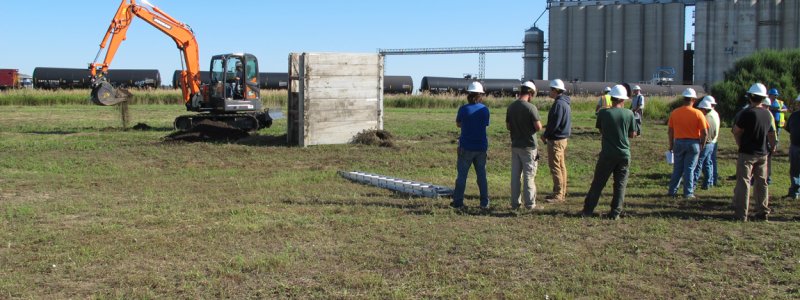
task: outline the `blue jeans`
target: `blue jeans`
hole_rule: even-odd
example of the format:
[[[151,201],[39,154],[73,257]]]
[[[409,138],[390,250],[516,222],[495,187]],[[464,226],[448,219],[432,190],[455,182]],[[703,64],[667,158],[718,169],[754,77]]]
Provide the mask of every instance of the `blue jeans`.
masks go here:
[[[455,184],[455,189],[453,195],[453,206],[459,207],[464,205],[464,195],[467,177],[470,167],[474,165],[477,177],[477,182],[480,192],[480,207],[488,207],[489,203],[487,176],[486,172],[487,152],[483,151],[472,151],[464,150],[459,148],[458,152],[457,169],[457,176]]]
[[[714,185],[714,177],[713,173],[715,172],[712,160],[717,144],[713,143],[714,144],[706,144],[703,150],[699,155],[698,163],[694,170],[694,174],[693,175],[696,182],[697,183],[702,183],[702,188],[706,189],[709,187]],[[700,177],[701,171],[705,178],[705,181],[700,182]]]
[[[693,196],[695,187],[694,170],[697,164],[699,156],[699,139],[677,139],[674,141],[673,150],[674,160],[673,171],[668,188],[668,194],[673,196],[677,194],[678,186],[681,182],[681,178],[683,178],[683,197]]]
[[[712,182],[714,186],[719,186],[718,177],[719,179],[718,169],[717,156],[718,148],[718,144],[714,142],[714,148],[711,156],[713,173]]]
[[[800,146],[791,145],[789,153],[790,167],[789,171],[791,184],[788,192],[788,196],[794,198],[800,196]]]

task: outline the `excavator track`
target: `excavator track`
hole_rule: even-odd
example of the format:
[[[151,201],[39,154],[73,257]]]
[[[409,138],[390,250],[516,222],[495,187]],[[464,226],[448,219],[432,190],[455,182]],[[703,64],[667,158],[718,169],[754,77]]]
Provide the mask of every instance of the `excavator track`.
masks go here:
[[[272,124],[272,119],[267,112],[255,112],[251,113],[242,113],[220,114],[207,113],[190,115],[185,115],[177,117],[174,122],[175,129],[182,131],[191,131],[196,125],[205,120],[224,123],[232,127],[248,132],[256,131],[263,128],[269,128]]]

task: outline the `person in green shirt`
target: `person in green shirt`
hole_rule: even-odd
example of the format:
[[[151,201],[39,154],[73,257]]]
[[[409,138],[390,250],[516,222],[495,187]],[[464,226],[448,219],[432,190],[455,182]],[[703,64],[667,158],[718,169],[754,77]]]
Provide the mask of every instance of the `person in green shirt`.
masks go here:
[[[511,140],[511,209],[517,209],[524,203],[525,209],[534,209],[536,205],[535,198],[536,194],[535,177],[538,166],[538,154],[536,138],[536,133],[543,129],[537,107],[530,103],[537,91],[534,82],[528,81],[521,84],[519,98],[507,107],[506,120],[506,127],[509,131]]]
[[[636,128],[633,111],[622,107],[625,99],[629,99],[626,88],[621,85],[615,85],[610,93],[612,100],[612,107],[599,112],[597,117],[596,126],[602,135],[601,151],[599,155],[590,189],[585,198],[582,217],[592,217],[603,189],[612,173],[614,178],[613,193],[610,212],[607,217],[613,220],[619,220],[622,210],[629,172],[630,158],[630,145],[629,138],[636,137]]]

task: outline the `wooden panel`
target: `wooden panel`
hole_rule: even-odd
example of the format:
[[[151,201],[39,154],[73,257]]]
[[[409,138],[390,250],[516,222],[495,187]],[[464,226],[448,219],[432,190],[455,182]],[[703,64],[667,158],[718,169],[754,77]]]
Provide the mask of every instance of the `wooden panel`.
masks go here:
[[[350,65],[365,65],[376,66],[379,62],[379,56],[376,54],[364,54],[342,53],[304,53],[307,60],[307,65],[312,65],[316,66],[323,65],[337,65],[341,66]]]
[[[354,76],[335,76],[323,77],[311,76],[306,78],[308,89],[312,89],[317,88],[317,89],[338,88],[346,88],[353,89],[351,88],[373,89],[377,95],[379,88],[378,84],[378,77]]]
[[[325,101],[325,99],[367,99],[371,98],[377,102],[378,90],[374,89],[360,89],[338,88],[323,89],[315,88],[307,91],[306,96],[307,98],[320,99],[314,101]]]
[[[376,78],[380,75],[378,69],[373,65],[348,65],[345,64],[341,65],[309,65],[307,69],[307,76],[368,76]]]
[[[378,121],[368,121],[366,122],[359,122],[355,123],[351,122],[329,122],[314,124],[320,127],[312,130],[313,134],[308,139],[308,144],[312,145],[321,144],[339,144],[351,142],[353,137],[360,132],[366,129],[377,129]]]

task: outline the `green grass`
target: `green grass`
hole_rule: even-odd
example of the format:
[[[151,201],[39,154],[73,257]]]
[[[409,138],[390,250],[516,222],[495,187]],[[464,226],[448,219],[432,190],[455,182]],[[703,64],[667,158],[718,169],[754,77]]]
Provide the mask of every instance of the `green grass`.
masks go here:
[[[411,198],[373,187],[351,183],[335,175],[337,170],[361,170],[450,186],[455,178],[455,141],[458,135],[454,108],[387,108],[384,127],[399,138],[396,149],[346,144],[293,149],[275,141],[286,132],[285,119],[244,143],[163,143],[175,116],[185,113],[180,105],[131,105],[132,123],[148,123],[154,131],[126,131],[119,129],[118,113],[113,108],[82,105],[28,106],[1,106],[0,114],[0,298],[509,298],[798,298],[800,277],[800,203],[779,198],[788,188],[788,161],[784,148],[775,158],[771,206],[776,210],[772,223],[737,223],[729,221],[733,181],[722,180],[723,186],[699,193],[696,202],[664,197],[671,168],[663,163],[667,128],[655,121],[646,122],[643,137],[633,141],[633,160],[623,220],[617,222],[576,217],[590,181],[600,145],[590,104],[575,105],[574,134],[568,146],[569,189],[568,202],[531,213],[512,213],[508,202],[509,144],[502,107],[492,108],[488,172],[493,211],[480,212],[473,171],[467,185],[467,211],[460,214],[447,207],[448,200]],[[725,177],[734,173],[735,148],[728,128],[721,131],[720,174]],[[553,187],[546,164],[540,164],[536,180],[540,199]],[[608,185],[597,211],[606,212],[611,191]]]

